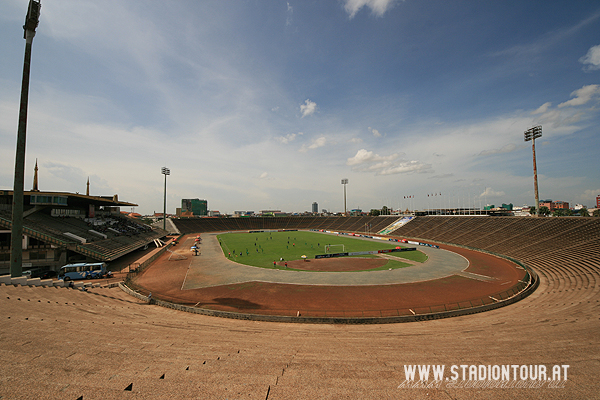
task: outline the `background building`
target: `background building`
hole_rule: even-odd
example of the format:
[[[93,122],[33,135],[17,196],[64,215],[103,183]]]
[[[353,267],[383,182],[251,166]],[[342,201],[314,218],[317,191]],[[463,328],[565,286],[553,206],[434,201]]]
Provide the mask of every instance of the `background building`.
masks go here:
[[[552,200],[548,199],[549,200],[540,200],[539,205],[540,209],[542,207],[547,207],[551,212],[552,210]]]
[[[312,213],[317,214],[318,212],[318,204],[317,202],[313,202],[312,205]]]
[[[569,209],[569,204],[568,202],[560,201],[556,201],[552,202],[552,210],[561,209]]]
[[[569,203],[564,201],[563,201],[542,200],[544,201],[540,201],[540,207],[547,207],[551,212],[558,209],[569,209]]]
[[[208,215],[208,204],[207,200],[201,200],[197,198],[195,199],[182,199],[182,204],[181,213],[187,213],[192,212],[194,216],[204,216]]]

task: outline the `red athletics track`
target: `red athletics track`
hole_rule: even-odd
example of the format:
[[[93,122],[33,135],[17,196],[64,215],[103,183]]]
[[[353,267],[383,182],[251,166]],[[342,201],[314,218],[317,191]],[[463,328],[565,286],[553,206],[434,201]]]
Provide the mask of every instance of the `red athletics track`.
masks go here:
[[[370,286],[331,286],[270,283],[253,281],[242,283],[193,289],[181,290],[191,260],[167,261],[170,253],[166,253],[135,279],[135,285],[143,292],[152,292],[153,297],[171,302],[215,310],[274,315],[296,315],[298,311],[304,316],[371,316],[412,315],[411,309],[418,314],[459,308],[495,302],[491,298],[507,297],[503,293],[516,286],[525,275],[525,271],[510,261],[490,255],[457,247],[444,245],[439,247],[457,253],[468,259],[470,264],[464,275],[452,275],[444,278],[411,283]],[[365,265],[362,270],[374,267]],[[482,279],[477,279],[478,275],[483,275]],[[491,280],[484,277],[496,278]]]

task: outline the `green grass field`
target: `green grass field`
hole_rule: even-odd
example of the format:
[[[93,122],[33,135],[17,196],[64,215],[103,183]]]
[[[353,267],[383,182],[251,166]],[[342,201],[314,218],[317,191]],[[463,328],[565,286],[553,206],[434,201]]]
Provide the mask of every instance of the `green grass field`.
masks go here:
[[[335,245],[343,244],[346,252],[366,251],[388,249],[407,246],[394,242],[366,240],[343,236],[304,231],[290,231],[288,232],[233,233],[217,235],[225,256],[239,263],[257,267],[282,269],[278,266],[274,267],[273,261],[278,261],[282,258],[287,261],[299,260],[304,255],[311,260],[318,254],[325,254],[325,244]],[[400,268],[408,265],[402,259],[418,262],[424,262],[428,257],[420,251],[389,253],[387,254],[398,258],[398,262],[390,260],[385,266],[378,269]],[[342,252],[341,246],[337,246],[329,252]]]

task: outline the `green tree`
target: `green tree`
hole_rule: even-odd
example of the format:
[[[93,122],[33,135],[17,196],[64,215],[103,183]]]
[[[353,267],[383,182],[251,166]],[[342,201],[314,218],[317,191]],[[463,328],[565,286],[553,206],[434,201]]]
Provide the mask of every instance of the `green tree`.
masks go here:
[[[557,209],[552,212],[552,215],[556,217],[567,216],[571,216],[573,215],[573,211],[569,209]]]
[[[371,209],[369,215],[372,216],[379,216],[380,214],[380,210],[376,209]]]
[[[592,215],[595,217],[600,217],[600,209],[595,209],[597,210],[594,210]]]
[[[381,210],[381,215],[390,215],[390,212],[387,206],[383,206]]]
[[[535,215],[536,211],[536,208],[534,206],[530,206],[529,211],[530,215],[533,215],[531,216]]]
[[[550,214],[550,210],[549,208],[545,206],[541,206],[539,209],[539,215],[541,215],[546,216]]]
[[[589,217],[589,212],[586,207],[582,207],[578,212],[580,216],[585,217]]]

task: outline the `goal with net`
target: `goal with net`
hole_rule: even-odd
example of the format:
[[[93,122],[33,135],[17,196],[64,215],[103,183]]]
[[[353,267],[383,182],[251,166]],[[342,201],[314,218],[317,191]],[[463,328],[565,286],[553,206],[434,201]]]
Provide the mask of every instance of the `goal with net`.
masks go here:
[[[345,252],[345,245],[343,244],[328,244],[330,245],[325,245],[325,253],[341,253]]]

